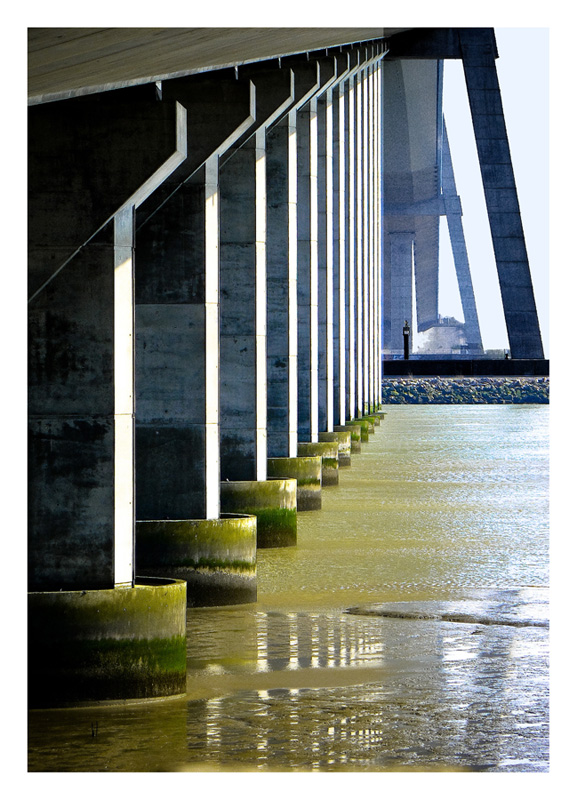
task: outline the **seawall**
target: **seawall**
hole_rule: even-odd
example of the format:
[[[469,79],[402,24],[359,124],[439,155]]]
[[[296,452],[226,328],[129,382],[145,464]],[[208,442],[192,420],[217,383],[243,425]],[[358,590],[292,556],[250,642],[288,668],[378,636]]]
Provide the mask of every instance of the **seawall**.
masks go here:
[[[407,377],[385,378],[382,382],[382,404],[389,404],[513,404],[526,403],[541,404],[549,402],[549,377],[440,377],[436,377]]]

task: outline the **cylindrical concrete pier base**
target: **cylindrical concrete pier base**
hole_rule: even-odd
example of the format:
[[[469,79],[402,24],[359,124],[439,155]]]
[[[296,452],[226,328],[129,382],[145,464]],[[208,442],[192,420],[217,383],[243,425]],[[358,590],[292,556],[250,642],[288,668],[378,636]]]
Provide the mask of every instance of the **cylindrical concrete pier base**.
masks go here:
[[[294,478],[297,482],[297,511],[319,510],[322,506],[322,460],[321,456],[301,457],[279,457],[267,459],[267,471],[270,478]]]
[[[346,422],[346,426],[353,425],[360,426],[361,442],[369,442],[369,433],[374,433],[374,427],[373,423],[364,417],[360,417]]]
[[[332,432],[319,432],[318,436],[319,442],[338,442],[338,460],[339,468],[346,466],[350,466],[351,462],[351,430],[341,431],[336,430]]]
[[[90,704],[102,701],[118,701],[179,695],[186,692],[186,585],[183,581],[138,577],[134,587],[79,591],[31,592],[28,596],[29,704],[31,708],[47,708]]]
[[[342,426],[334,426],[335,432],[350,431],[351,437],[351,453],[357,453],[361,452],[361,438],[362,432],[361,425],[354,423],[351,421]]]
[[[221,482],[221,508],[223,512],[249,514],[257,517],[257,547],[261,548],[295,546],[297,539],[297,507],[296,503],[297,481],[291,478],[283,478],[264,481],[229,481]]]
[[[322,486],[338,485],[338,468],[339,464],[338,457],[338,442],[319,442],[313,443],[306,442],[297,444],[297,452],[299,456],[322,456]]]
[[[187,584],[187,606],[192,607],[219,606],[257,602],[256,561],[257,522],[254,516],[223,514],[220,519],[206,520],[153,520],[136,522],[136,563],[138,571],[152,572],[156,575],[184,580]]]

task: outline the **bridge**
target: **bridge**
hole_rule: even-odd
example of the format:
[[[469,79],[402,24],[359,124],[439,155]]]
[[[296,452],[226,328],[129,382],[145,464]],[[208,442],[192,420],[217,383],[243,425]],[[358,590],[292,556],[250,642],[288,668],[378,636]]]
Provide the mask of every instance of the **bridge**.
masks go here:
[[[447,215],[470,347],[482,349],[442,106],[442,63],[449,57],[463,60],[512,357],[539,360],[543,353],[495,66],[496,46],[492,29],[31,29],[29,37],[29,573],[30,699],[32,706],[179,694],[186,688],[186,607],[252,602],[256,599],[256,547],[291,547],[297,543],[297,513],[322,506],[322,485],[334,484],[380,419],[381,355],[402,352],[402,325],[412,309],[414,272],[418,329],[438,325],[438,218]]]

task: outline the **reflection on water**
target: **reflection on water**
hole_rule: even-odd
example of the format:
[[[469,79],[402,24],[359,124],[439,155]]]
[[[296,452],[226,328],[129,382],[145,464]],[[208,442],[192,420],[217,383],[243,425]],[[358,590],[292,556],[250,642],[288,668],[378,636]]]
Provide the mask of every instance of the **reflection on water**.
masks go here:
[[[299,547],[258,552],[259,603],[249,606],[188,611],[188,685],[185,699],[118,707],[32,712],[30,726],[30,770],[158,771],[331,770],[547,771],[548,763],[547,498],[547,406],[395,407],[340,480],[340,486],[323,489],[323,510],[299,515]]]
[[[392,619],[378,617],[274,612],[253,614],[254,667],[230,664],[196,690],[214,697],[192,701],[189,707],[188,740],[191,756],[187,769],[206,769],[209,765],[232,769],[325,770],[341,768],[358,770],[427,769],[476,770],[547,769],[547,631],[541,627]],[[503,593],[489,593],[472,601],[486,620],[496,606],[503,614]],[[539,609],[533,620],[539,625],[546,599],[542,590],[524,591],[525,621],[528,608]],[[256,689],[253,670],[259,673]]]

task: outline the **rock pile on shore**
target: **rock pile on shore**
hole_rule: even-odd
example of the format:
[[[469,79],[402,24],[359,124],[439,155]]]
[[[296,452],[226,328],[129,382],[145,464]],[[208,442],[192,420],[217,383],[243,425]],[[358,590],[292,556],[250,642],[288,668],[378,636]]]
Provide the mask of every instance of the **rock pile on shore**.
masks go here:
[[[549,377],[477,377],[473,378],[409,377],[405,378],[385,378],[382,382],[382,404],[389,404],[545,404],[549,402]]]

